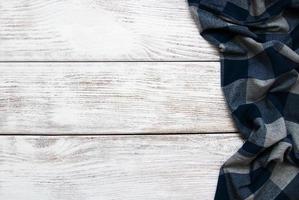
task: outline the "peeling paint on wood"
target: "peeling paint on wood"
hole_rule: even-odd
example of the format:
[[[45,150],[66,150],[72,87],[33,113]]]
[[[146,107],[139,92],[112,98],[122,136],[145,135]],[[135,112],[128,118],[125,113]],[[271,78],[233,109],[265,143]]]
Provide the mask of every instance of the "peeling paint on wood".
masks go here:
[[[83,200],[124,200],[148,199],[153,200],[167,200],[171,199],[180,200],[209,200],[213,198],[220,166],[229,157],[241,146],[242,142],[235,134],[228,134],[200,135],[129,136],[97,136],[89,137],[83,136],[71,137],[53,136],[49,137],[43,136],[1,136],[0,143],[0,199],[19,200],[27,199],[34,200]]]
[[[185,60],[219,60],[218,53],[198,34],[198,29],[190,14],[186,0],[119,0],[115,1],[99,0],[18,0],[0,1],[0,61],[31,60],[51,61],[56,60],[61,61],[69,60],[92,61],[132,61]]]
[[[1,63],[0,86],[0,132],[9,134],[14,133],[31,133],[45,134],[58,133],[62,134],[79,133],[99,134],[106,133],[189,133],[212,132],[231,132],[235,131],[220,88],[219,73],[219,63],[215,62],[157,62],[123,62],[117,63]]]

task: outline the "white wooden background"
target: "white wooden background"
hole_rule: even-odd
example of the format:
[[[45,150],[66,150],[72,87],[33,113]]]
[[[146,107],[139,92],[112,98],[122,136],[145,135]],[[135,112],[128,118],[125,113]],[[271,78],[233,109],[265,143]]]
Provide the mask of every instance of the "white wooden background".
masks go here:
[[[232,122],[220,89],[220,70],[218,53],[199,34],[198,29],[189,12],[186,0],[8,0],[0,0],[0,178],[0,199],[11,200],[147,200],[213,200],[220,165],[241,146],[241,141]]]

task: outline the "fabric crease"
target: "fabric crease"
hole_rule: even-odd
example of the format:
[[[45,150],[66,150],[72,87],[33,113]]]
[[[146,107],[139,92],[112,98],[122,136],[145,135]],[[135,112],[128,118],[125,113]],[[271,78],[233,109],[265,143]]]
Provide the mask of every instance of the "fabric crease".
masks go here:
[[[220,170],[215,197],[216,200],[237,200],[241,199],[270,200],[299,200],[299,194],[299,73],[299,0],[188,0],[190,9],[199,28],[201,35],[219,50],[221,59],[221,85],[227,103],[235,123],[245,141],[241,148],[224,163]]]

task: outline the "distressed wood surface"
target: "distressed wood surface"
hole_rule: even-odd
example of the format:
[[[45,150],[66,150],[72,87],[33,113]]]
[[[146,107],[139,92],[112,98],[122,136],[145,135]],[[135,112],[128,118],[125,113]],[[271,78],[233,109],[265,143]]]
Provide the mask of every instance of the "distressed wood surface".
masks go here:
[[[0,132],[9,134],[14,133],[48,134],[63,133],[87,133],[91,134],[114,133],[187,133],[210,132],[230,132],[235,131],[220,88],[219,77],[219,63],[215,62],[157,62],[125,62],[116,63],[0,63],[0,91],[1,95],[0,102]]]
[[[242,140],[235,134],[227,133],[236,131],[226,107],[220,87],[220,67],[218,62],[219,58],[215,50],[201,37],[188,9],[186,0],[111,0],[2,0],[0,4],[0,180],[0,199],[15,200],[119,200],[213,200],[220,165],[241,146]],[[163,134],[163,133],[201,133],[197,134]],[[8,134],[24,134],[27,136],[17,136]],[[157,61],[181,61],[179,62],[155,62]],[[70,134],[65,136],[54,134]]]
[[[0,199],[19,200],[29,199],[34,200],[99,200],[170,200],[209,200],[213,198],[220,166],[230,156],[241,146],[242,142],[235,134],[189,135],[139,136],[83,136],[71,137],[53,136],[49,137],[43,136],[1,136],[0,143]]]
[[[1,0],[0,5],[0,60],[5,61],[42,60],[59,61],[72,60],[88,61],[92,60],[103,61],[128,61],[135,60],[143,61],[202,60],[219,60],[217,53],[199,34],[198,29],[189,12],[186,0],[115,0],[111,1],[103,0],[11,0]]]

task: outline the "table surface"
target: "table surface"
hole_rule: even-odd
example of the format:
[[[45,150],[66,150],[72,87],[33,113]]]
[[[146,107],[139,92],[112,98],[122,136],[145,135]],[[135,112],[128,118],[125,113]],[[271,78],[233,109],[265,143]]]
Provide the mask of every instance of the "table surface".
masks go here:
[[[200,36],[197,26],[191,16],[185,0],[111,0],[11,0],[0,2],[0,146],[0,199],[15,200],[140,200],[208,200],[213,199],[220,166],[241,146],[242,142],[232,121],[220,87],[220,66],[218,52]]]

